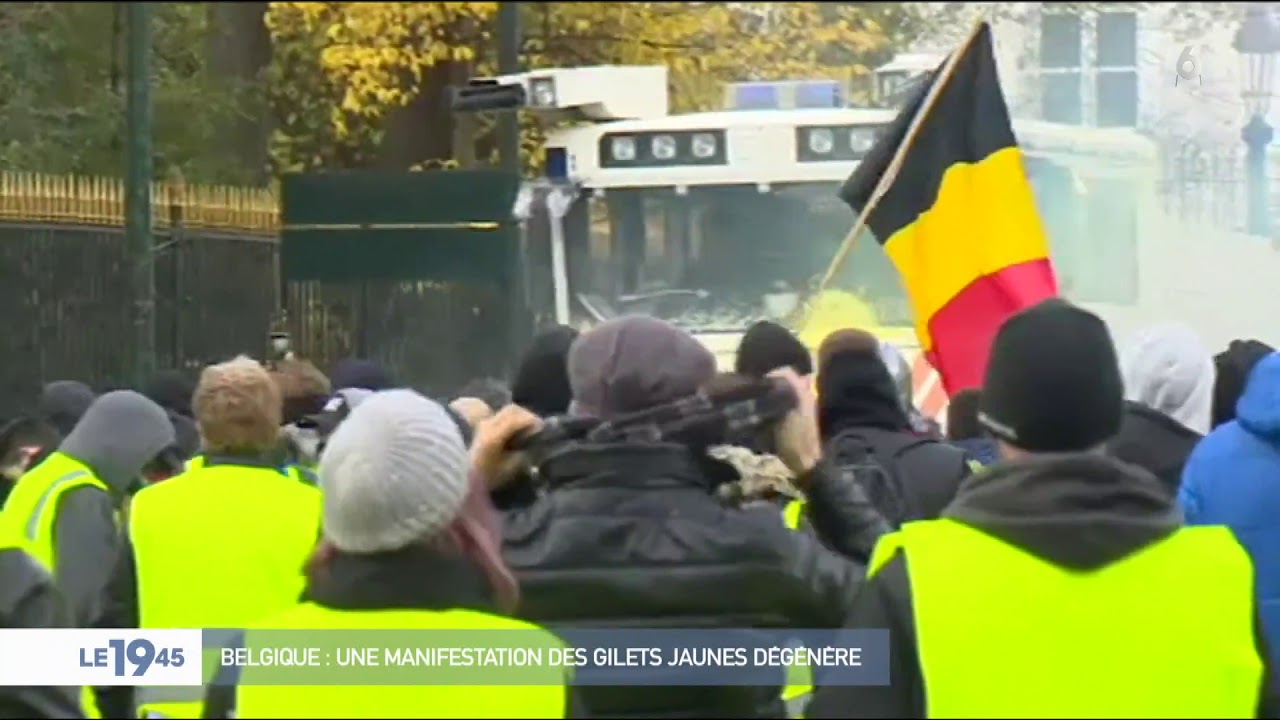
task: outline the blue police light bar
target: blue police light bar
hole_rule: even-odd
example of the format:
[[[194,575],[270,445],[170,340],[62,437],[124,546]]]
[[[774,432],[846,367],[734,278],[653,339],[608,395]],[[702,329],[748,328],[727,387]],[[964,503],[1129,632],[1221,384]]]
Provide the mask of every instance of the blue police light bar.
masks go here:
[[[840,108],[845,106],[844,87],[839,81],[831,81],[822,80],[797,83],[794,87],[796,108]]]
[[[750,110],[777,109],[781,107],[781,95],[779,85],[772,83],[745,83],[737,85],[734,89],[733,105],[735,109]]]
[[[815,80],[809,81],[785,80],[734,83],[726,87],[726,108],[734,110],[757,110],[822,109],[846,107],[846,89],[841,82],[832,80]]]

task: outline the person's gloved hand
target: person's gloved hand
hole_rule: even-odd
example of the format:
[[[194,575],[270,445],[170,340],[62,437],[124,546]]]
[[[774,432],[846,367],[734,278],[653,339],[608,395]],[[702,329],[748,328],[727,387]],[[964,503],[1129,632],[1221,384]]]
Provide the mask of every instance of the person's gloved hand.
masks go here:
[[[521,462],[521,453],[512,449],[512,443],[517,438],[536,431],[542,427],[542,419],[518,405],[511,404],[504,407],[494,416],[479,423],[471,448],[471,471],[479,473],[491,490],[501,487],[518,473]]]

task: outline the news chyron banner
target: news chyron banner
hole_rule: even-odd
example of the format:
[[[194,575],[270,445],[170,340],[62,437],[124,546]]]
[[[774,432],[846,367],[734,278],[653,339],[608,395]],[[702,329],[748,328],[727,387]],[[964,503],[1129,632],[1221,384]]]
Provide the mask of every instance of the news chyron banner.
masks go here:
[[[785,685],[790,670],[804,665],[819,685],[885,685],[889,684],[888,630],[787,630],[559,629],[552,633],[533,630],[152,630],[0,629],[0,685],[168,686],[235,685],[307,686],[312,685],[522,685],[635,685],[644,686]]]

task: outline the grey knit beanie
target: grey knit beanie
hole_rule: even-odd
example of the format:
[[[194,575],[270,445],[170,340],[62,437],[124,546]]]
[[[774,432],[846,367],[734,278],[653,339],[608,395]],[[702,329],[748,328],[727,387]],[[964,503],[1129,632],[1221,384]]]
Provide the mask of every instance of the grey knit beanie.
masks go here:
[[[324,537],[340,550],[353,553],[371,553],[399,549],[445,529],[459,514],[468,491],[469,456],[455,423],[440,405],[410,390],[398,389],[375,393],[356,406],[328,440],[317,470],[324,499]]]

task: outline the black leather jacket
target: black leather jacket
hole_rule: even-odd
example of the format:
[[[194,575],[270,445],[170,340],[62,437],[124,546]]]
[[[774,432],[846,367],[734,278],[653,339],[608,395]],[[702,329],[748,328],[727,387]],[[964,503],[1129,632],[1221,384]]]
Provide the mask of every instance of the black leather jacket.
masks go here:
[[[845,620],[875,541],[888,528],[858,489],[821,465],[800,481],[808,490],[814,534],[787,530],[776,506],[728,507],[715,497],[705,461],[681,446],[665,445],[578,446],[551,457],[539,469],[551,489],[530,506],[506,513],[504,556],[521,581],[521,616],[546,625],[578,625],[625,628],[835,628]],[[743,687],[583,687],[581,699],[591,717],[785,717],[779,688]]]
[[[72,627],[68,608],[55,587],[53,579],[30,557],[17,549],[0,549],[0,626],[7,629],[28,628],[63,628]],[[82,718],[77,687],[14,687],[0,687],[0,718]]]

